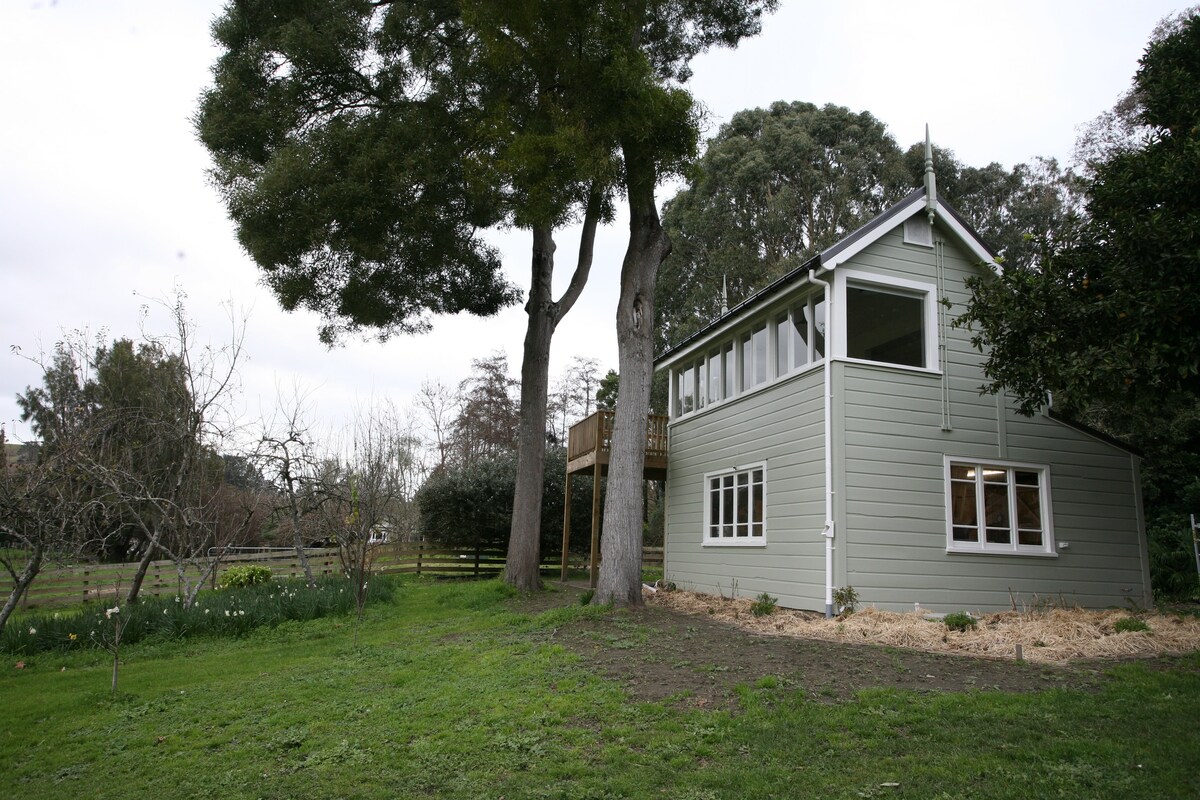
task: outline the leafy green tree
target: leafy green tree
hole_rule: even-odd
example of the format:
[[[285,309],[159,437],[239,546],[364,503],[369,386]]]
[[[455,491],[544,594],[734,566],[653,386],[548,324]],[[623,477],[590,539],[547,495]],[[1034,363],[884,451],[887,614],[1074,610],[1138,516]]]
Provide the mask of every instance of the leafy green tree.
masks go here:
[[[1027,413],[1042,405],[1051,391],[1060,400],[1079,406],[1100,405],[1151,412],[1182,393],[1193,399],[1200,388],[1200,299],[1197,283],[1200,261],[1200,155],[1195,134],[1200,118],[1200,17],[1194,13],[1179,31],[1148,47],[1134,82],[1142,105],[1137,118],[1151,133],[1138,147],[1117,151],[1106,163],[1096,165],[1086,188],[1087,219],[1064,239],[1051,242],[1053,252],[1037,269],[1004,270],[998,277],[973,282],[974,295],[962,322],[976,329],[975,342],[990,353],[984,370],[995,386],[1014,393]]]
[[[823,107],[801,102],[776,102],[769,107],[738,112],[708,144],[688,184],[666,206],[663,223],[672,239],[673,251],[664,263],[656,284],[659,349],[680,341],[718,317],[724,301],[734,305],[793,268],[902,196],[910,187],[900,149],[882,122],[870,114],[830,104]]]

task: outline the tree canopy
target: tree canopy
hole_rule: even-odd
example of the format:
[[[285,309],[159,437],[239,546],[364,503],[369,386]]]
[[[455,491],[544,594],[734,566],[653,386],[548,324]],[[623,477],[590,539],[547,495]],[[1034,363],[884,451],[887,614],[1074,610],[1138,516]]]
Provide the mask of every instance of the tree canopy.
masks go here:
[[[1048,257],[1034,269],[1005,269],[998,278],[975,280],[973,300],[960,323],[972,326],[977,345],[989,352],[985,370],[995,389],[1003,388],[1018,397],[1023,411],[1032,412],[1054,392],[1056,405],[1136,410],[1152,415],[1179,402],[1193,403],[1200,388],[1200,254],[1200,154],[1196,133],[1200,124],[1200,17],[1194,11],[1178,30],[1148,46],[1135,78],[1136,118],[1147,134],[1134,145],[1114,149],[1105,161],[1094,164],[1085,188],[1086,217],[1083,223],[1045,241]]]

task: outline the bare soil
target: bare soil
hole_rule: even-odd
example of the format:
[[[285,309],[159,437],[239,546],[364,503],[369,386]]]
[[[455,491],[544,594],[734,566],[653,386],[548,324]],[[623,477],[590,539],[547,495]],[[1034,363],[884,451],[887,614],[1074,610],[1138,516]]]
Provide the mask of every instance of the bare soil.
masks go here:
[[[844,643],[760,633],[732,623],[700,614],[686,613],[657,603],[638,608],[616,610],[602,618],[578,621],[552,632],[553,640],[578,654],[592,670],[621,682],[632,696],[642,700],[673,702],[683,706],[719,709],[736,708],[736,687],[772,677],[778,684],[800,688],[817,701],[835,702],[848,699],[864,688],[891,688],[923,692],[960,692],[978,690],[1025,692],[1063,688],[1096,690],[1113,660],[1047,664],[986,657],[944,654],[884,645]],[[580,602],[581,588],[556,586],[556,590],[514,600],[522,611],[535,612]],[[1152,661],[1175,665],[1180,659],[1168,657]]]

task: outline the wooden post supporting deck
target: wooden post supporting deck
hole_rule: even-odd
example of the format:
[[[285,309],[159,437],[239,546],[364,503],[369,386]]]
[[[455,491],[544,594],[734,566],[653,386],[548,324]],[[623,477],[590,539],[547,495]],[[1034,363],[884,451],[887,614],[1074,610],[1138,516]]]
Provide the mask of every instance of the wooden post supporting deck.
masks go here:
[[[590,588],[596,588],[598,580],[598,571],[600,559],[600,483],[601,473],[600,466],[596,465],[593,472],[593,487],[591,527]]]
[[[572,487],[572,474],[568,471],[566,475],[564,495],[564,513],[563,536],[560,581],[566,582],[568,578],[569,555]]]

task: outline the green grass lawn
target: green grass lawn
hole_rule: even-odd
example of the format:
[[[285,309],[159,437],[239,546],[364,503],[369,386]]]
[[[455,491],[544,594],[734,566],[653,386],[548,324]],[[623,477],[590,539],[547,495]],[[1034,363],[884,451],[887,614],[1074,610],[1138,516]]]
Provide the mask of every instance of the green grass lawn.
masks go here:
[[[349,616],[288,623],[239,638],[142,643],[125,649],[118,697],[108,694],[111,661],[100,651],[32,655],[20,671],[9,656],[0,673],[0,796],[13,798],[262,797],[658,798],[889,797],[922,798],[1175,798],[1200,796],[1200,658],[1116,667],[1097,692],[1063,690],[1029,694],[864,692],[845,703],[817,702],[787,670],[738,687],[736,709],[715,711],[631,700],[618,683],[597,676],[556,634],[591,615],[625,613],[636,628],[637,614],[568,605],[538,614],[520,612],[499,583],[401,583],[390,603],[369,608],[356,648]]]

